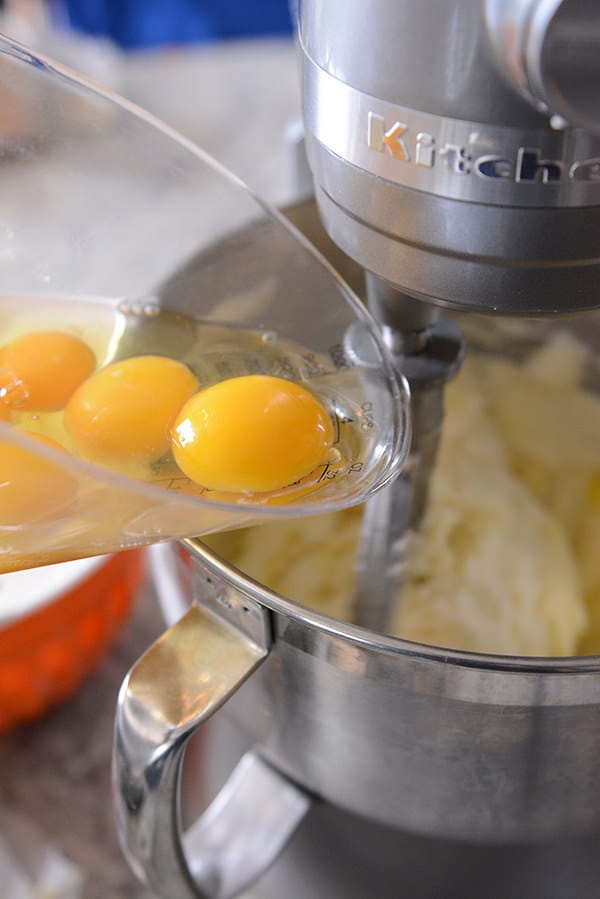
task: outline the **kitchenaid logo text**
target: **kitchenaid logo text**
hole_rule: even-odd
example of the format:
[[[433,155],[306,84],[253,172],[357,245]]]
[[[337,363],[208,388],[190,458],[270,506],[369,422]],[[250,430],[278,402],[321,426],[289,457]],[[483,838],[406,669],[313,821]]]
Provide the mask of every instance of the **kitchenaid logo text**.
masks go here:
[[[382,153],[387,153],[399,161],[428,169],[443,165],[450,171],[459,175],[466,175],[474,173],[484,179],[501,179],[515,182],[553,184],[569,179],[579,181],[600,183],[600,156],[568,163],[563,160],[547,159],[541,149],[533,147],[518,147],[513,158],[488,152],[483,155],[477,155],[476,147],[484,142],[487,147],[491,143],[478,132],[472,134],[467,145],[440,143],[433,134],[420,130],[414,136],[406,123],[397,120],[388,128],[382,116],[368,112],[368,144],[370,148]]]

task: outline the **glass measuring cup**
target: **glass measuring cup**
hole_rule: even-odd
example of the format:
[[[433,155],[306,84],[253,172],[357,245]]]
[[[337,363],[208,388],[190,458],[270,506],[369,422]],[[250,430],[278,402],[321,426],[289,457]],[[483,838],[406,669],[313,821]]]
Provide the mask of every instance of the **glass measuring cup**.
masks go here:
[[[239,527],[267,519],[312,514],[360,503],[395,476],[406,454],[409,438],[407,389],[388,359],[374,322],[336,274],[299,233],[198,147],[127,102],[101,90],[6,38],[0,39],[0,95],[5,115],[0,124],[0,183],[3,199],[0,227],[2,286],[0,293],[0,572],[160,541]],[[2,350],[14,340],[39,332],[64,332],[84,340],[94,352],[96,368],[140,356],[166,357],[186,365],[201,387],[248,374],[264,374],[304,385],[322,403],[332,423],[333,446],[316,470],[274,491],[254,494],[210,489],[190,482],[175,466],[169,452],[134,470],[80,453],[65,430],[63,408],[45,412],[31,405],[28,384],[2,360]],[[150,401],[145,419],[156,413]]]

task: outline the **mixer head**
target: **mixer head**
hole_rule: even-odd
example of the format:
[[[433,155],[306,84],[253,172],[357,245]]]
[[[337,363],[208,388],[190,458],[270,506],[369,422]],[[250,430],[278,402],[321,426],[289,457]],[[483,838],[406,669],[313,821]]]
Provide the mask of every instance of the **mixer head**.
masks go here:
[[[370,0],[367,8],[361,0],[302,0],[299,25],[306,141],[322,220],[333,240],[365,269],[409,296],[452,308],[519,315],[540,315],[588,310],[600,306],[600,101],[597,89],[600,75],[600,15],[596,0],[420,0]]]

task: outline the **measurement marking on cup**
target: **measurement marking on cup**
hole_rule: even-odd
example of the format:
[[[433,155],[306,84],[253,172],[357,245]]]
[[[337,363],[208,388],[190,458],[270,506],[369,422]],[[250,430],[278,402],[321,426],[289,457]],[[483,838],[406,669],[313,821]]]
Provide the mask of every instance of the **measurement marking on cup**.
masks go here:
[[[359,414],[363,420],[361,424],[361,430],[369,430],[374,427],[375,419],[373,408],[373,403],[369,401],[365,401],[361,406],[361,411]]]
[[[341,437],[341,430],[340,423],[339,419],[337,415],[331,415],[332,424],[334,425],[334,435],[333,444],[339,444]]]
[[[329,470],[331,466],[330,467],[329,463],[324,466],[323,472],[318,479],[317,484],[326,479],[333,479],[337,477],[339,473],[338,469],[331,471]]]
[[[304,376],[307,380],[327,373],[326,367],[317,358],[314,354],[309,353],[307,354],[302,354],[300,357],[304,367]]]
[[[351,368],[351,366],[346,357],[343,345],[341,344],[335,344],[329,348],[328,353],[334,366],[338,370]]]
[[[284,355],[274,360],[270,370],[270,374],[277,377],[285,378],[296,381],[300,380],[300,376],[299,372],[290,359]]]

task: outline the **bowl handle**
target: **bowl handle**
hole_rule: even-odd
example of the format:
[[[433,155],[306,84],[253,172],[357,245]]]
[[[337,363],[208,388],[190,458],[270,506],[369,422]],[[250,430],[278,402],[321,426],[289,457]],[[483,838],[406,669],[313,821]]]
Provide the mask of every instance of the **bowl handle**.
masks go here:
[[[241,608],[254,624],[244,631],[204,605],[194,604],[136,663],[123,683],[118,700],[113,757],[113,791],[119,839],[133,871],[159,897],[171,899],[229,899],[259,877],[275,859],[310,806],[310,799],[252,751],[243,757],[216,798],[184,837],[181,830],[180,797],[181,765],[188,740],[266,658],[269,652],[267,627],[258,636],[256,625],[260,618],[268,624],[268,612],[258,604],[244,596],[237,609],[231,586],[220,597],[234,617]]]

